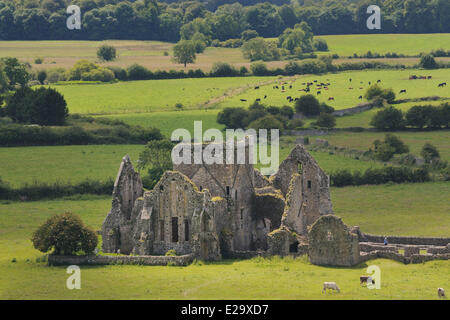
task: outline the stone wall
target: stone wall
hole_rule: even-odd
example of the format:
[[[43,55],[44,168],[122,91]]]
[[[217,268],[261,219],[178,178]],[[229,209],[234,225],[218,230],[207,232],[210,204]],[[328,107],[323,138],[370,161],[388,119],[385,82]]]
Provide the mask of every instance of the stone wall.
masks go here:
[[[190,255],[176,256],[108,256],[96,255],[74,256],[66,256],[48,255],[48,265],[97,265],[120,264],[128,264],[151,265],[170,265],[185,266],[191,263],[195,258],[194,254],[188,254]]]
[[[343,223],[341,218],[333,215],[326,215],[320,217],[312,226],[308,234],[309,246],[309,252],[308,252],[311,263],[318,265],[343,266],[352,266],[359,263],[360,259],[360,251],[358,237],[355,233],[352,233],[348,227]]]
[[[387,236],[388,240],[388,243],[396,244],[415,245],[426,245],[445,246],[450,243],[450,238],[430,237],[419,237],[397,236]],[[384,243],[384,236],[380,235],[374,235],[368,234],[361,232],[358,233],[360,243],[361,242],[367,242]]]

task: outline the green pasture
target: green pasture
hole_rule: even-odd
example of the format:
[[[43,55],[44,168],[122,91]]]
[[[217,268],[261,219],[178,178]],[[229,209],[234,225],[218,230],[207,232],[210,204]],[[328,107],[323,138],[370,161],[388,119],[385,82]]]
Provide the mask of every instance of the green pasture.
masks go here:
[[[97,114],[142,113],[160,111],[177,111],[176,104],[181,103],[184,109],[202,109],[214,99],[231,95],[236,90],[241,90],[276,78],[272,77],[224,77],[218,78],[184,79],[138,81],[122,82],[111,84],[71,85],[51,85],[65,97],[70,113]]]
[[[88,197],[79,199],[64,199],[52,201],[26,202],[0,202],[0,299],[237,299],[437,299],[436,288],[450,286],[450,261],[434,261],[421,264],[407,265],[379,258],[351,268],[322,267],[311,265],[305,257],[295,259],[274,257],[269,259],[256,258],[249,260],[226,260],[215,263],[198,263],[185,267],[111,266],[82,267],[82,290],[67,290],[65,284],[68,276],[64,267],[48,267],[45,263],[35,261],[44,255],[33,248],[30,239],[32,232],[51,215],[68,211],[79,214],[86,223],[95,229],[99,230],[111,204],[110,197]],[[449,209],[446,198],[450,191],[448,183],[412,184],[331,188],[334,211],[349,225],[359,225],[365,233],[396,235],[448,236],[450,223]],[[381,290],[370,290],[359,286],[359,276],[365,273],[367,266],[376,264],[382,270]],[[337,281],[341,289],[341,294],[321,294],[321,286],[324,281]]]
[[[36,181],[39,182],[64,182],[77,183],[87,179],[105,181],[109,178],[115,178],[121,161],[122,157],[129,154],[133,161],[137,161],[139,153],[144,149],[144,145],[84,145],[82,146],[55,146],[0,148],[0,157],[1,161],[0,170],[0,176],[2,180],[8,182],[14,187],[18,187],[26,183],[31,184]]]
[[[450,97],[450,92],[448,87],[438,88],[439,83],[447,81],[450,74],[450,69],[429,70],[409,69],[407,70],[386,70],[354,71],[338,73],[332,73],[321,75],[307,75],[299,77],[294,80],[281,79],[275,84],[279,86],[279,89],[274,89],[274,84],[269,84],[261,87],[257,90],[251,88],[241,94],[230,96],[222,102],[218,104],[218,108],[239,106],[247,107],[257,99],[261,99],[261,103],[268,105],[281,106],[286,105],[295,106],[295,102],[289,103],[286,98],[289,96],[296,98],[306,94],[304,91],[300,91],[307,86],[302,83],[312,82],[316,79],[318,83],[331,83],[327,90],[323,89],[317,90],[315,85],[311,87],[311,94],[316,95],[320,102],[324,102],[338,110],[354,107],[362,102],[366,102],[364,95],[369,85],[369,81],[373,84],[380,80],[379,85],[383,88],[393,88],[397,99],[407,99],[431,96]],[[432,76],[431,80],[409,80],[409,76],[414,75]],[[407,89],[406,93],[398,94],[403,89]],[[282,92],[282,86],[284,82],[285,92]],[[239,101],[242,99],[248,100],[245,102]],[[331,96],[335,100],[328,100]],[[292,84],[292,89],[288,88]],[[364,98],[359,99],[360,95]]]
[[[152,127],[160,129],[161,133],[167,137],[170,138],[173,131],[180,128],[187,129],[193,136],[194,125],[194,121],[201,121],[203,130],[214,128],[222,129],[224,126],[217,123],[216,121],[219,110],[211,109],[213,110],[206,109],[204,110],[166,111],[159,112],[143,113],[129,114],[107,115],[101,117],[108,117],[108,118],[121,120],[130,125],[138,125],[144,127]]]
[[[356,53],[359,55],[367,53],[369,50],[373,53],[385,54],[389,52],[394,52],[398,54],[403,54],[409,56],[416,56],[423,52],[428,52],[441,48],[446,50],[450,50],[450,33],[444,34],[383,34],[361,35],[337,35],[316,36],[327,41],[330,53],[335,53],[341,56],[350,56]]]
[[[122,157],[128,154],[136,165],[140,152],[144,149],[144,145],[87,145],[85,146],[55,146],[0,148],[0,158],[2,162],[0,169],[0,176],[2,180],[9,183],[14,187],[18,187],[26,183],[31,184],[35,182],[64,182],[77,183],[87,179],[103,181],[116,177]],[[362,161],[353,159],[340,155],[333,155],[321,152],[311,152],[321,166],[328,174],[339,169],[362,170],[372,167],[381,167],[381,163],[373,161]],[[293,141],[281,141],[279,156],[280,162],[285,159],[292,149],[294,145]],[[262,167],[258,163],[257,167]]]
[[[404,131],[392,132],[397,136],[410,148],[410,152],[419,156],[424,143],[430,143],[437,147],[443,160],[450,160],[450,130],[440,130],[438,131]],[[337,132],[326,136],[322,136],[319,138],[328,140],[331,145],[342,147],[347,147],[360,150],[367,150],[371,147],[373,147],[373,143],[376,139],[383,140],[386,133],[380,132]],[[316,138],[310,138],[314,140]]]

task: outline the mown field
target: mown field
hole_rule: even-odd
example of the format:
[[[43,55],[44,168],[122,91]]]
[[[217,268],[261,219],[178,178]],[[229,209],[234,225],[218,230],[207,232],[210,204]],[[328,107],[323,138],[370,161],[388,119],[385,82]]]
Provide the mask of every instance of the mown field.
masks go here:
[[[321,75],[309,75],[296,78],[295,81],[288,81],[283,93],[281,89],[282,82],[287,82],[281,78],[278,82],[279,89],[273,89],[274,84],[270,84],[262,87],[258,90],[251,89],[241,94],[232,96],[219,103],[218,107],[230,107],[241,106],[246,107],[256,99],[260,98],[263,104],[279,106],[286,105],[294,106],[294,102],[290,103],[287,101],[286,97],[290,96],[294,98],[307,94],[303,91],[298,91],[306,87],[303,83],[316,81],[319,83],[330,83],[328,90],[312,88],[310,93],[315,94],[320,102],[325,102],[337,110],[349,108],[353,107],[362,102],[365,102],[364,95],[371,81],[371,85],[381,80],[380,86],[384,88],[392,88],[396,94],[398,99],[407,99],[431,96],[450,97],[450,90],[448,87],[438,88],[438,84],[447,81],[450,73],[447,69],[431,70],[423,70],[414,69],[410,70],[385,70],[355,71]],[[409,80],[409,75],[417,75],[432,76],[433,78],[429,80]],[[398,94],[403,89],[407,89],[406,93]],[[241,102],[240,99],[246,99],[248,102]],[[328,101],[331,96],[334,100]],[[292,89],[288,88],[292,84]],[[358,98],[363,95],[363,99]],[[316,93],[320,90],[320,94]]]
[[[172,69],[181,70],[185,67],[180,64],[174,64],[171,59],[173,44],[164,42],[151,41],[109,40],[107,41],[0,41],[0,57],[7,56],[14,56],[30,63],[37,69],[48,69],[58,67],[70,68],[77,60],[82,58],[97,62],[96,49],[104,43],[117,47],[118,60],[104,64],[125,67],[137,62],[152,70],[167,70]],[[388,52],[393,52],[410,56],[415,56],[421,53],[441,48],[449,50],[450,34],[389,34],[317,36],[327,41],[329,48],[329,52],[320,54],[336,53],[344,58],[354,53],[363,54],[370,50],[374,53],[384,54]],[[244,59],[240,48],[207,48],[203,54],[198,54],[195,64],[188,65],[187,69],[201,68],[205,70],[210,70],[214,62],[219,61],[230,63],[237,67],[244,66],[249,67],[250,61]],[[418,62],[418,58],[404,58],[400,59],[376,59],[380,61],[391,63],[402,63],[410,66]],[[267,63],[271,67],[283,67],[287,61],[273,61]],[[37,57],[45,58],[43,64],[35,65],[33,60]],[[346,59],[339,59],[339,63],[349,61]],[[169,52],[168,56],[164,56],[164,52]]]
[[[242,299],[437,299],[436,288],[450,286],[450,261],[437,261],[414,265],[405,265],[390,260],[378,259],[350,268],[330,268],[311,265],[305,257],[295,259],[287,258],[256,259],[237,261],[227,260],[215,263],[195,264],[185,267],[104,266],[82,268],[82,289],[70,291],[65,288],[67,276],[64,267],[49,267],[44,263],[35,261],[43,254],[33,248],[30,239],[33,230],[52,214],[70,211],[80,215],[84,221],[95,229],[99,229],[110,207],[110,197],[90,197],[80,199],[31,202],[0,202],[0,293],[0,299],[234,299],[238,297]],[[447,196],[450,191],[449,183],[429,183],[421,185],[417,184],[331,188],[335,211],[348,225],[359,225],[363,231],[370,233],[435,236],[447,236],[450,232],[450,217]],[[381,290],[369,290],[359,286],[359,275],[364,274],[367,265],[377,264],[382,270]],[[337,281],[341,289],[341,294],[321,294],[322,281]]]

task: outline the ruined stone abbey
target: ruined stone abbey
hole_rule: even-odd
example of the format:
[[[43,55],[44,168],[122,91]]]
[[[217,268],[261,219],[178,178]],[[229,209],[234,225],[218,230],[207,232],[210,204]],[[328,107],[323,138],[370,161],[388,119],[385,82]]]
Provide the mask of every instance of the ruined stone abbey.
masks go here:
[[[164,255],[171,249],[184,261],[196,258],[204,260],[219,260],[223,258],[251,257],[257,255],[295,255],[308,254],[312,263],[322,265],[350,266],[374,257],[389,257],[406,263],[434,259],[448,259],[450,255],[450,238],[418,238],[396,237],[392,245],[382,247],[383,237],[364,234],[357,227],[349,228],[333,212],[329,189],[330,179],[302,145],[296,145],[286,159],[281,163],[277,172],[269,177],[265,177],[246,159],[243,164],[188,164],[174,165],[173,171],[166,171],[152,191],[144,191],[140,175],[134,169],[129,156],[123,158],[115,183],[111,210],[104,221],[102,229],[103,251],[109,253],[131,254],[153,259],[147,264],[159,264]],[[422,249],[429,250],[425,256],[418,253]],[[403,250],[409,254],[398,254],[399,250]]]

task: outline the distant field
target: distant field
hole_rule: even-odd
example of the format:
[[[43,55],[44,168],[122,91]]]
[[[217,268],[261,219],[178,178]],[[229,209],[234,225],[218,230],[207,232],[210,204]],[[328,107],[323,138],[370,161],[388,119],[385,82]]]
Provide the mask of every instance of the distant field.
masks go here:
[[[185,109],[201,109],[212,99],[233,93],[233,90],[238,90],[275,79],[275,77],[225,77],[219,78],[185,79],[163,80],[134,81],[111,84],[77,85],[53,85],[53,87],[65,96],[70,113],[97,114],[109,114],[166,111],[176,111],[176,103],[181,103]]]
[[[108,41],[0,41],[0,57],[7,56],[13,56],[29,62],[37,69],[46,69],[58,67],[70,68],[80,58],[97,61],[96,51],[99,46],[106,43],[117,47],[118,59],[113,62],[104,63],[104,65],[110,65],[126,67],[134,63],[138,63],[152,70],[185,69],[183,65],[173,63],[171,59],[173,44],[164,42],[154,41],[106,40]],[[445,34],[399,34],[347,35],[317,36],[328,41],[330,53],[336,53],[343,57],[350,56],[354,53],[363,54],[369,50],[379,53],[395,52],[400,54],[413,55],[441,48],[450,50],[450,33]],[[207,48],[204,53],[197,55],[196,63],[188,65],[187,69],[193,69],[200,68],[206,70],[210,70],[214,62],[220,61],[232,64],[237,67],[244,66],[249,67],[250,61],[243,58],[241,48]],[[417,58],[407,58],[403,59],[386,59],[376,60],[390,63],[400,63],[411,65],[418,62]],[[281,67],[285,65],[286,61],[267,62],[270,67]],[[44,58],[44,64],[34,65],[34,60],[37,56]],[[170,56],[165,56],[163,52],[168,52]],[[345,62],[341,58],[338,62]]]
[[[0,157],[2,165],[0,167],[0,176],[3,181],[9,182],[12,186],[17,187],[25,183],[42,182],[54,182],[58,181],[75,183],[83,181],[87,179],[106,181],[109,177],[114,178],[117,174],[122,157],[128,153],[135,164],[138,159],[139,153],[144,149],[143,145],[89,145],[85,146],[64,146],[32,147],[0,148]]]
[[[359,113],[350,116],[336,117],[336,128],[360,127],[367,128],[371,127],[370,122],[372,118],[380,109],[374,109]],[[437,106],[449,100],[442,101],[433,101],[415,102],[411,102],[391,105],[394,107],[403,111],[403,112],[407,112],[411,107],[418,105],[430,105]]]
[[[414,154],[419,155],[424,144],[428,142],[436,146],[441,154],[441,158],[445,160],[450,160],[450,130],[441,130],[437,131],[409,132],[398,131],[393,133],[400,137],[410,148],[410,152]],[[380,132],[343,132],[338,133],[334,133],[326,136],[322,136],[319,138],[328,140],[330,144],[342,147],[348,147],[361,150],[368,150],[369,147],[373,147],[373,143],[376,139],[383,140],[386,133]]]
[[[394,52],[398,54],[402,54],[411,56],[441,48],[446,50],[450,50],[450,33],[444,34],[383,34],[361,35],[339,35],[317,36],[327,41],[330,52],[339,54],[341,56],[350,56],[356,53],[360,55],[368,52],[384,54],[390,52]]]
[[[0,202],[0,299],[232,299],[237,297],[244,299],[437,299],[435,288],[449,286],[450,261],[438,261],[406,265],[393,261],[382,259],[371,260],[370,264],[378,265],[382,271],[381,290],[369,290],[359,285],[358,277],[365,273],[368,263],[349,268],[332,268],[311,265],[305,257],[295,259],[274,257],[269,259],[227,260],[214,263],[194,264],[187,267],[112,266],[92,267],[82,267],[82,290],[65,290],[67,275],[65,267],[49,267],[44,263],[35,262],[43,254],[33,248],[30,239],[32,232],[51,215],[68,211],[78,214],[90,226],[98,231],[111,205],[111,197],[90,197],[75,200],[64,199],[52,201],[24,202]],[[390,234],[437,236],[449,236],[450,218],[447,196],[450,191],[448,183],[415,184],[331,188],[334,211],[349,225],[359,225],[364,232],[376,234]],[[339,282],[341,294],[321,294],[321,284],[331,279]],[[220,283],[221,290],[216,289]]]
[[[214,128],[222,129],[224,126],[217,123],[216,121],[219,110],[213,110],[197,110],[175,111],[168,111],[147,113],[125,114],[102,116],[100,117],[105,117],[113,119],[119,119],[131,125],[139,125],[143,127],[154,127],[159,128],[164,135],[169,138],[175,129],[182,128],[189,130],[193,136],[194,121],[202,121],[203,130]]]
[[[121,160],[124,155],[128,154],[136,165],[140,151],[144,150],[144,145],[104,145],[98,146],[90,145],[88,146],[66,146],[34,147],[0,148],[0,159],[2,159],[2,166],[0,166],[0,177],[5,181],[16,187],[35,181],[42,182],[67,182],[76,183],[88,179],[104,181],[109,178],[115,178],[117,174]],[[313,152],[312,154],[324,170],[329,173],[341,168],[363,170],[372,167],[378,167],[382,165],[378,162],[359,161],[342,156],[319,152]],[[280,162],[285,159],[293,147],[293,142],[282,142],[280,149]]]
[[[311,93],[317,96],[319,100],[325,102],[333,107],[337,110],[353,107],[362,102],[366,99],[359,99],[359,96],[364,96],[365,92],[369,86],[369,82],[374,83],[381,79],[380,86],[384,88],[392,88],[396,94],[398,99],[432,96],[450,97],[450,87],[438,88],[438,84],[449,80],[450,74],[449,69],[440,69],[438,70],[383,70],[357,71],[320,75],[310,75],[298,77],[295,81],[289,81],[285,88],[285,92],[282,92],[280,83],[286,80],[279,80],[278,85],[280,89],[273,89],[274,84],[270,84],[262,87],[258,90],[250,89],[241,94],[230,97],[219,104],[219,108],[241,106],[246,107],[256,99],[261,99],[261,102],[267,105],[275,105],[277,106],[288,105],[294,106],[294,102],[289,103],[285,97],[291,96],[294,98],[307,94],[303,91],[298,91],[306,87],[303,83],[317,81],[317,82],[330,83],[327,90],[323,89],[317,90],[313,87]],[[434,78],[430,80],[408,80],[409,76],[414,74],[419,75],[429,75]],[[401,89],[406,89],[407,93],[399,94]],[[245,99],[249,102],[241,102],[240,99]],[[329,101],[329,97],[333,97],[335,100]],[[291,83],[293,88],[289,89]],[[317,95],[317,91],[322,92]],[[266,100],[263,96],[267,96]]]

